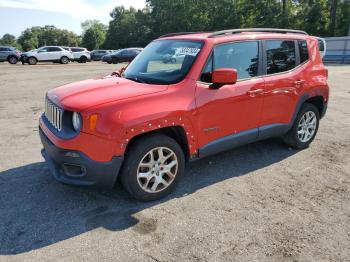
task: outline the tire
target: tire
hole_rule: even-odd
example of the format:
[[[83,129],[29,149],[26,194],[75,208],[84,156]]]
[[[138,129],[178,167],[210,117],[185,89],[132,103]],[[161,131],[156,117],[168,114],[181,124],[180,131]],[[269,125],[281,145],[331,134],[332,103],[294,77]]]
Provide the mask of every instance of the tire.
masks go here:
[[[68,64],[69,62],[69,58],[65,56],[63,56],[62,58],[61,56],[60,63],[63,64]]]
[[[119,59],[117,58],[112,58],[112,63],[114,64],[118,64],[119,63]]]
[[[176,59],[174,58],[172,58],[171,61],[172,64],[175,64],[176,63]]]
[[[287,134],[283,138],[285,143],[290,146],[296,149],[305,149],[311,144],[315,137],[317,133],[319,125],[320,114],[317,108],[312,104],[308,103],[304,103],[299,112],[292,127]]]
[[[112,62],[111,61],[107,61],[108,64],[112,64]]]
[[[86,56],[82,56],[81,58],[80,56],[79,63],[86,63],[87,61],[87,57]]]
[[[166,135],[150,135],[141,138],[131,145],[127,153],[120,176],[124,188],[135,198],[142,201],[151,201],[159,199],[171,193],[175,188],[184,171],[185,163],[185,158],[181,146],[174,140]],[[159,150],[162,150],[165,159],[162,165],[158,154]],[[138,176],[143,173],[148,173],[147,177]],[[152,154],[154,161],[150,158]],[[164,171],[168,167],[168,172]],[[167,186],[162,181],[169,184]],[[160,163],[159,165],[155,164],[156,162]],[[170,176],[170,174],[174,174],[174,176]]]
[[[18,60],[19,59],[15,56],[9,56],[11,57],[7,57],[9,58],[7,59],[10,64],[17,64]]]
[[[36,65],[37,63],[37,59],[34,57],[29,57],[27,60],[28,64],[32,65]]]

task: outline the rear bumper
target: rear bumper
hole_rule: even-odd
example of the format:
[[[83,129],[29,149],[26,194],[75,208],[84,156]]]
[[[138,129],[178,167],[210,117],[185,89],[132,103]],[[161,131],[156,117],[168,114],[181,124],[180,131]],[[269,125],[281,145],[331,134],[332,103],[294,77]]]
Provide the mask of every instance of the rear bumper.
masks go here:
[[[73,185],[93,187],[108,189],[113,187],[116,181],[120,169],[123,162],[123,157],[113,157],[111,161],[107,162],[98,162],[91,159],[81,152],[77,151],[63,149],[58,147],[50,141],[43,131],[39,127],[39,133],[44,149],[42,150],[42,154],[45,159],[54,178],[60,182],[67,184]]]

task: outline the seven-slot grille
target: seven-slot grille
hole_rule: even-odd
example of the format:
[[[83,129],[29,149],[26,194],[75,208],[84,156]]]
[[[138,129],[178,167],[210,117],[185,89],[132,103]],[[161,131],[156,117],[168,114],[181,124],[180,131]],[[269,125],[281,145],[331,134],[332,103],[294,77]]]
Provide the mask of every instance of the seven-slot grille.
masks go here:
[[[63,110],[58,107],[46,98],[45,105],[45,115],[48,120],[52,125],[53,127],[59,131],[61,131],[62,125],[62,120]]]

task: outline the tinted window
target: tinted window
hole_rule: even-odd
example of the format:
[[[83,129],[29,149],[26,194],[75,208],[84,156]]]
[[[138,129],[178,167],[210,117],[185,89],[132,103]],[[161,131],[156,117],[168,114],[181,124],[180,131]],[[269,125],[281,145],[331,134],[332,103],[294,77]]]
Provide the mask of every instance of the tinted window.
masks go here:
[[[0,47],[0,51],[7,51],[7,49],[5,48]]]
[[[308,53],[307,42],[304,40],[298,40],[299,51],[300,55],[300,63],[302,63],[308,60],[309,58]]]
[[[293,69],[296,65],[295,45],[294,41],[289,40],[285,41],[279,40],[270,40],[266,41],[267,63],[267,74],[271,74],[283,72]]]
[[[61,49],[57,47],[49,47],[48,50],[48,52],[54,52],[61,51]]]

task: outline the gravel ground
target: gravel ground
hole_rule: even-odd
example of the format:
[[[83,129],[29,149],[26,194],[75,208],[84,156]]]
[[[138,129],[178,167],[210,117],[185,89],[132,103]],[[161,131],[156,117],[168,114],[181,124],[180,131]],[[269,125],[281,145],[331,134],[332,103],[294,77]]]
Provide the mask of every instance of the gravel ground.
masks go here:
[[[59,65],[55,64],[15,66],[4,63],[0,67],[0,261],[203,261],[350,261],[350,72],[350,66],[329,66],[331,98],[327,114],[321,123],[318,135],[309,149],[300,152],[286,147],[277,139],[259,142],[189,164],[176,192],[165,199],[151,203],[141,203],[132,200],[118,184],[116,191],[102,192],[72,187],[60,184],[51,177],[40,153],[41,146],[38,136],[38,117],[43,109],[44,95],[47,90],[69,82],[108,74],[117,66],[98,63]]]

